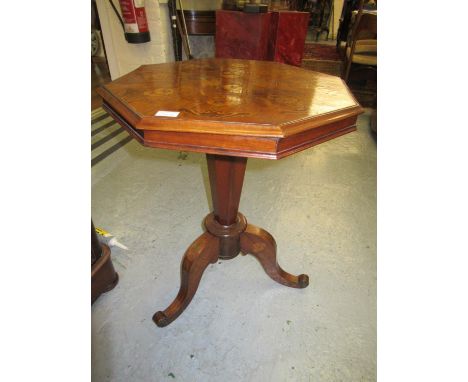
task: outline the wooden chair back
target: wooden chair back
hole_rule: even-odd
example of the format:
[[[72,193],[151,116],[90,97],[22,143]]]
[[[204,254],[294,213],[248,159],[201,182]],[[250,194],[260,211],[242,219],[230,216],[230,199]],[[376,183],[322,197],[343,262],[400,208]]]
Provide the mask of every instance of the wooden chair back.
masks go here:
[[[373,13],[364,12],[359,15],[358,14],[355,26],[352,37],[352,41],[353,43],[358,40],[369,39],[377,39],[377,15]]]
[[[376,53],[377,41],[377,14],[368,12],[364,12],[360,9],[356,17],[356,19],[351,36],[351,40],[347,43],[345,51],[345,65],[343,75],[343,79],[347,82],[349,75],[353,58],[355,52],[365,52],[369,47],[368,51]],[[350,54],[347,53],[350,45]]]

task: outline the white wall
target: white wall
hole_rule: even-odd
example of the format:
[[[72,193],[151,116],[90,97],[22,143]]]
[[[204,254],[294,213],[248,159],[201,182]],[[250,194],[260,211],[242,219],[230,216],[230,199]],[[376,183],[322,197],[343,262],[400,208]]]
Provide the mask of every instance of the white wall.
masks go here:
[[[117,17],[108,0],[96,0],[102,31],[111,78],[113,80],[135,69],[144,64],[152,64],[173,61],[173,57],[172,38],[170,28],[167,4],[159,3],[158,0],[145,0],[145,7],[151,39],[151,42],[140,44],[130,44],[125,39],[123,29]],[[114,4],[120,13],[120,8],[118,0],[113,0]]]

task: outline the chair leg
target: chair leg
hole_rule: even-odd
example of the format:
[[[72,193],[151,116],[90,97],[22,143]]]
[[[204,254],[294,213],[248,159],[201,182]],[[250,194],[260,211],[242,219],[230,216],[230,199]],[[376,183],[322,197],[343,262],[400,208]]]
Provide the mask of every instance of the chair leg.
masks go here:
[[[348,79],[351,67],[352,62],[346,57],[345,56],[344,64],[344,68],[342,78],[347,84],[348,80]]]

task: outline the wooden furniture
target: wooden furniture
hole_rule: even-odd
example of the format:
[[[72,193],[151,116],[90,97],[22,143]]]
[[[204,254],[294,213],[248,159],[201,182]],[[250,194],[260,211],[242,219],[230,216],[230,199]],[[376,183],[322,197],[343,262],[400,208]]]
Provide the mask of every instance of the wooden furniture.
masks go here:
[[[312,33],[314,33],[316,41],[318,41],[318,39],[323,32],[326,32],[326,39],[328,40],[330,30],[329,28],[330,20],[332,24],[332,35],[334,32],[334,23],[333,19],[334,9],[334,0],[304,0],[301,5],[294,5],[299,9],[308,12],[310,15],[309,27],[311,28]]]
[[[340,17],[339,21],[339,25],[337,35],[337,41],[336,45],[338,49],[343,41],[347,41],[350,28],[352,13],[354,10],[358,9],[360,3],[362,4],[361,0],[344,0]]]
[[[155,313],[153,320],[159,326],[166,326],[179,316],[190,302],[196,291],[203,273],[208,265],[220,259],[232,259],[241,252],[251,254],[259,260],[267,274],[278,283],[295,288],[305,288],[309,281],[307,274],[295,276],[283,270],[277,263],[275,240],[268,232],[247,222],[246,218],[238,211],[243,181],[248,157],[278,159],[355,130],[357,116],[363,111],[340,78],[275,62],[228,59],[206,59],[144,66],[98,89],[104,101],[103,106],[140,144],[151,147],[206,153],[214,211],[204,219],[206,231],[186,250],[181,267],[181,286],[177,296],[167,309]]]
[[[270,23],[270,28],[268,44],[268,60],[280,62],[301,67],[309,20],[309,14],[306,12],[282,11],[280,12],[272,12]]]
[[[210,3],[203,2],[198,4],[204,6],[204,9],[194,9],[190,8],[195,2],[184,2],[185,7],[183,11],[177,7],[177,0],[168,0],[169,17],[171,25],[173,47],[175,61],[182,61],[182,47],[184,43],[182,36],[185,32],[185,26],[188,36],[206,36],[215,35],[215,23],[216,17],[215,10],[219,8],[220,3],[216,7],[216,2],[211,1]],[[206,5],[211,5],[212,8],[205,9]],[[182,12],[185,19],[185,23],[182,17]]]
[[[308,12],[285,11],[261,13],[246,13],[237,11],[217,10],[216,15],[216,38],[215,45],[217,58],[231,58],[275,61],[297,66],[301,66],[307,32],[309,16]]]
[[[376,13],[362,11],[357,14],[350,41],[346,45],[343,78],[347,83],[349,76],[352,64],[357,64],[362,67],[367,68],[377,69],[377,17]]]
[[[345,43],[349,40],[355,19],[357,13],[362,13],[363,11],[372,12],[377,12],[377,0],[344,0],[341,15],[339,21],[339,26],[337,34],[337,41],[336,46],[338,50],[341,48],[343,40]]]
[[[268,60],[268,44],[270,29],[271,12],[254,14],[255,13],[246,13],[238,11],[216,10],[216,25],[215,56],[218,58],[232,58],[258,60]]]
[[[100,243],[97,237],[93,223],[91,221],[91,303],[94,303],[100,295],[113,289],[118,284],[118,275],[115,271],[111,259],[111,252],[108,246]]]

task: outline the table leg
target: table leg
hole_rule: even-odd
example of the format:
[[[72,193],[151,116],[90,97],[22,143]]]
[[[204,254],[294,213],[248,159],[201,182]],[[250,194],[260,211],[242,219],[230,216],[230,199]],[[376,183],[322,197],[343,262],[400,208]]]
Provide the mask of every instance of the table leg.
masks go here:
[[[210,263],[215,263],[218,259],[231,259],[237,256],[241,251],[254,255],[260,262],[268,275],[274,280],[284,285],[297,288],[305,288],[309,281],[307,275],[294,276],[283,270],[278,264],[276,258],[276,244],[272,236],[264,230],[247,223],[245,218],[238,210],[246,166],[247,158],[216,155],[207,154],[208,167],[213,206],[213,212],[206,217],[204,222],[207,232],[202,235],[189,247],[184,256],[181,268],[181,285],[178,295],[166,310],[156,312],[153,317],[153,321],[160,327],[168,325],[179,316],[188,305],[195,294],[204,271]]]
[[[207,159],[213,208],[213,213],[214,217],[209,215],[205,220],[205,227],[215,235],[220,237],[220,258],[225,259],[231,259],[237,256],[240,251],[239,235],[245,227],[242,227],[243,223],[239,221],[238,210],[246,166],[248,158],[214,155],[207,154]]]
[[[153,320],[158,326],[162,327],[166,326],[178,317],[188,305],[195,294],[204,271],[209,264],[217,262],[219,250],[219,239],[209,233],[204,233],[198,239],[193,242],[184,255],[181,266],[181,285],[177,296],[173,302],[163,311],[159,311],[154,314]]]
[[[297,276],[290,274],[282,269],[277,262],[276,255],[276,243],[273,237],[266,231],[260,228],[250,224],[248,224],[245,231],[240,235],[240,244],[242,252],[246,254],[251,254],[257,258],[263,267],[265,271],[271,278],[279,283],[290,287],[299,288],[303,288],[307,287],[309,283],[309,279],[308,275],[304,274]]]

